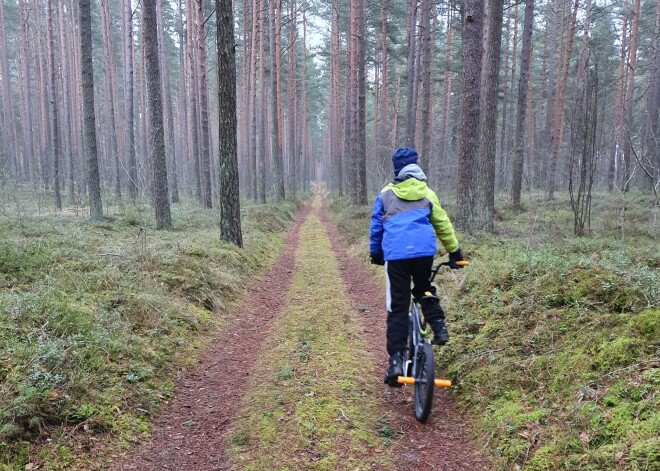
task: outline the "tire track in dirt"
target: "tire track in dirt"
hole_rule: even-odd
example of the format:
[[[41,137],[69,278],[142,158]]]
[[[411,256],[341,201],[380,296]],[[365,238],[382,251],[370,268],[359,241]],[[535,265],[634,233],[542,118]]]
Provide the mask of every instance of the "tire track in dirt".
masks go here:
[[[103,467],[118,471],[175,470],[224,470],[228,468],[225,452],[232,421],[239,409],[248,379],[254,373],[253,368],[262,346],[262,341],[274,327],[291,285],[300,228],[312,209],[309,201],[298,213],[284,241],[282,251],[277,259],[255,286],[250,287],[243,306],[236,310],[227,326],[220,332],[201,356],[197,365],[185,375],[175,389],[172,401],[164,407],[162,414],[152,425],[152,434],[126,458],[113,466]]]
[[[374,381],[380,383],[381,402],[384,411],[388,412],[390,427],[401,436],[393,445],[400,460],[398,464],[400,470],[427,469],[437,471],[484,471],[490,469],[489,462],[471,434],[468,422],[458,411],[449,393],[444,390],[436,390],[431,415],[424,425],[414,419],[411,401],[414,393],[411,388],[405,387],[398,389],[390,388],[382,383],[382,376],[387,367],[387,354],[385,348],[386,329],[385,294],[380,284],[360,260],[350,254],[335,224],[331,221],[324,204],[318,213],[332,244],[332,248],[337,257],[344,282],[353,307],[352,312],[356,318],[373,364],[372,376]]]

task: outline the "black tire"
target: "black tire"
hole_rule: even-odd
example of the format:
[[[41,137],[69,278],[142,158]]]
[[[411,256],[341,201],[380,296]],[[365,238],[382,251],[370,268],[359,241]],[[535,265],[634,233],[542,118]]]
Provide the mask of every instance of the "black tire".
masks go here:
[[[431,411],[433,401],[434,385],[434,360],[432,347],[428,342],[423,342],[417,349],[417,354],[416,371],[414,371],[415,383],[414,400],[415,416],[418,421],[423,422],[427,419]]]

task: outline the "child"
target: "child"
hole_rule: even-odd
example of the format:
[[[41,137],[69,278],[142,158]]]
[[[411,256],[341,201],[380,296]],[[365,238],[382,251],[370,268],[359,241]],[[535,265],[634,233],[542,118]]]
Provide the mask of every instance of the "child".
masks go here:
[[[386,271],[387,337],[387,351],[389,355],[389,366],[384,381],[388,386],[399,387],[397,377],[403,374],[403,353],[407,345],[408,329],[408,316],[411,292],[411,278],[413,283],[412,293],[420,302],[423,314],[434,333],[433,344],[443,345],[449,341],[444,312],[441,307],[435,289],[429,281],[436,248],[436,235],[448,253],[451,268],[458,268],[456,262],[463,260],[460,248],[451,223],[446,213],[440,205],[436,194],[427,186],[425,174],[417,164],[418,154],[413,148],[398,148],[392,156],[395,179],[378,194],[374,203],[370,228],[370,251],[371,263],[385,266]]]

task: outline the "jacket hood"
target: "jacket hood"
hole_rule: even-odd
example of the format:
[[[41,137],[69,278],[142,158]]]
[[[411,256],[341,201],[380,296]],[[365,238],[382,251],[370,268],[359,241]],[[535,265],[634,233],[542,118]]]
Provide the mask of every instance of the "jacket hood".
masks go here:
[[[426,181],[426,176],[419,166],[415,164],[410,164],[401,170],[395,180],[386,187],[386,189],[391,189],[399,199],[409,201],[416,201],[425,197],[428,187]]]
[[[422,181],[426,181],[427,179],[426,175],[422,170],[417,164],[413,163],[406,166],[402,168],[396,176],[394,182],[395,183],[401,182],[409,178],[415,178]]]

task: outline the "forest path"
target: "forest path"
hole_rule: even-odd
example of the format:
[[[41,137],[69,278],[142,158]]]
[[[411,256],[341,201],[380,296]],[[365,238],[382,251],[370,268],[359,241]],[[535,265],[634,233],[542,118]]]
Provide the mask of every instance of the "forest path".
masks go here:
[[[282,253],[257,286],[253,287],[235,320],[221,331],[195,367],[178,385],[173,399],[153,425],[152,434],[126,460],[116,465],[115,470],[262,470],[266,469],[327,470],[401,470],[425,468],[429,470],[485,470],[489,468],[478,447],[471,440],[469,429],[446,392],[437,391],[432,415],[424,425],[417,422],[412,415],[412,388],[391,389],[381,383],[386,366],[384,294],[379,283],[359,260],[350,255],[317,196],[300,211],[286,238]]]

